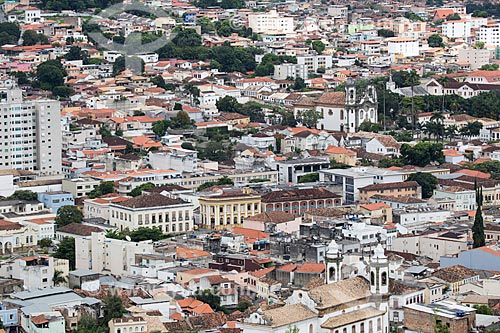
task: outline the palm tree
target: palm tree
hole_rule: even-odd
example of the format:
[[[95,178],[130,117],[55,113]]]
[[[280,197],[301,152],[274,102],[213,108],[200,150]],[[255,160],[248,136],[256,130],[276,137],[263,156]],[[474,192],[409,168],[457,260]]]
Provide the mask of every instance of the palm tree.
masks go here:
[[[66,283],[66,279],[63,275],[63,272],[58,270],[55,270],[54,273],[52,281],[53,281],[54,286],[58,286],[64,283]]]
[[[414,106],[414,86],[418,85],[420,82],[420,78],[416,71],[412,69],[407,76],[404,84],[411,87],[411,95],[412,93],[411,100],[411,109],[412,117],[413,121],[412,122],[413,130],[415,130],[416,124],[416,120]]]
[[[445,109],[445,97],[446,95],[444,91],[445,86],[448,81],[448,79],[446,76],[442,76],[437,79],[437,80],[442,87],[442,110],[444,113]]]
[[[451,125],[447,127],[446,128],[445,133],[446,131],[446,136],[449,137],[450,141],[456,135],[458,131],[458,127],[455,125]]]
[[[439,134],[440,134],[443,140],[444,140],[444,126],[443,121],[444,123],[444,117],[443,113],[438,111],[434,111],[430,119],[432,121],[436,122],[438,126],[441,131]]]

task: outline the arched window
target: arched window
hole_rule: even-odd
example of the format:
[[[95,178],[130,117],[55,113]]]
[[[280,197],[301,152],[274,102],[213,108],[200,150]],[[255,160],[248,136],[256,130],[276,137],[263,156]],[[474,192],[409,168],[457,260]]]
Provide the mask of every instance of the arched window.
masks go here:
[[[361,121],[364,117],[364,111],[362,110],[361,109],[359,115]]]
[[[314,329],[313,324],[310,324],[309,327],[309,333],[314,333]]]
[[[387,285],[387,274],[386,272],[382,272],[381,277],[382,281],[382,285],[385,286]]]
[[[377,321],[377,329],[379,332],[382,328],[382,323],[380,318],[378,318]]]
[[[332,281],[334,280],[335,276],[335,267],[330,267],[329,270],[329,280]]]
[[[376,285],[375,284],[375,273],[372,271],[370,274],[370,281],[372,286]]]
[[[344,118],[344,111],[342,108],[340,111],[340,119],[343,120]]]

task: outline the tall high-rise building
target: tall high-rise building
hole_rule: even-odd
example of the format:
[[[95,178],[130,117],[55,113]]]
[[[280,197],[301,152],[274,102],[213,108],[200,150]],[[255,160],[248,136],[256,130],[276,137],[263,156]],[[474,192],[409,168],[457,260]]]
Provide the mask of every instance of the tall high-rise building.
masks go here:
[[[46,99],[24,99],[22,90],[13,83],[6,84],[0,90],[0,170],[6,170],[13,169],[34,171],[41,176],[52,176],[61,174],[61,150],[62,146],[61,129],[61,107],[59,101]]]

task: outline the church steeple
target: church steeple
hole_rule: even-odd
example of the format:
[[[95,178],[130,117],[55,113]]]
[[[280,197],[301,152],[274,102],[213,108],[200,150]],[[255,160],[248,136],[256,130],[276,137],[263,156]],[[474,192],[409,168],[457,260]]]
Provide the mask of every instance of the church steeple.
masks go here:
[[[384,253],[384,250],[380,244],[378,244],[370,261],[370,290],[372,294],[387,294],[389,286],[389,265],[388,260]]]
[[[333,283],[342,280],[341,270],[343,258],[339,245],[333,239],[329,245],[326,254],[325,258],[326,266],[326,284]]]

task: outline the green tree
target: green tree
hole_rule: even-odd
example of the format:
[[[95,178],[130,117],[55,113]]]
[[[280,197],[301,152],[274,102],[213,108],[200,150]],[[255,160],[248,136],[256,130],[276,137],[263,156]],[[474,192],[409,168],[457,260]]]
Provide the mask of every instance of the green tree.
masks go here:
[[[472,306],[476,309],[476,314],[489,315],[494,315],[494,314],[492,310],[488,305],[483,304],[481,305],[476,305]]]
[[[300,77],[296,77],[294,83],[293,88],[291,89],[299,91],[305,89],[306,87],[306,85],[304,79]]]
[[[486,64],[482,66],[481,66],[480,70],[493,71],[495,71],[499,69],[499,65],[497,64]]]
[[[422,190],[422,196],[424,199],[429,198],[433,195],[433,190],[437,187],[438,183],[438,182],[437,178],[433,175],[429,173],[427,173],[418,172],[412,174],[408,177],[407,181],[415,181],[421,186]]]
[[[318,172],[314,172],[314,173],[305,174],[298,179],[298,183],[306,183],[315,182],[319,181],[319,174]]]
[[[43,238],[37,241],[39,242],[37,243],[39,247],[44,248],[51,247],[53,244],[52,240],[48,238]]]
[[[217,101],[216,104],[217,110],[220,112],[226,112],[233,113],[233,112],[237,113],[240,111],[241,105],[234,97],[230,96],[225,96]]]
[[[48,37],[42,34],[40,34],[33,30],[27,30],[22,34],[23,44],[25,46],[30,46],[40,44],[48,44]]]
[[[230,178],[226,176],[223,177],[214,182],[206,182],[198,187],[197,190],[198,192],[203,191],[203,190],[213,186],[228,185],[234,185],[234,181]]]
[[[228,312],[226,308],[220,305],[221,301],[221,300],[220,296],[214,293],[211,290],[207,289],[202,291],[197,291],[195,294],[195,298],[209,305],[213,310],[217,312],[220,311],[227,313]]]
[[[107,323],[100,323],[95,319],[89,315],[84,315],[79,319],[78,324],[78,328],[75,332],[74,330],[73,333],[90,333],[88,332],[97,333],[106,333],[108,332]]]
[[[155,188],[155,186],[153,183],[149,182],[142,184],[132,190],[129,194],[130,196],[135,197],[141,195],[143,190],[149,190]]]
[[[60,207],[57,211],[57,215],[55,219],[56,224],[57,224],[59,228],[72,223],[81,223],[81,222],[83,218],[83,214],[80,209],[76,206],[70,205]]]
[[[63,272],[59,270],[55,269],[54,272],[53,276],[52,281],[54,285],[54,286],[58,286],[62,284],[66,283],[66,279],[63,275]]]
[[[155,76],[150,79],[151,83],[152,83],[157,86],[166,90],[167,90],[167,86],[165,81],[163,77],[160,75],[156,75],[158,76]]]
[[[425,166],[431,163],[437,163],[439,164],[444,163],[444,156],[442,150],[443,148],[441,144],[437,143],[424,142],[420,142],[413,146],[408,144],[404,144],[401,146],[400,153],[407,163],[411,165],[420,166]]]
[[[19,39],[21,35],[21,32],[19,27],[17,24],[9,22],[3,22],[1,23],[0,24],[0,45],[11,44],[17,45]]]
[[[210,18],[206,17],[202,17],[196,21],[196,24],[201,26],[201,33],[204,34],[210,33],[214,31],[215,31],[215,27],[213,22],[212,22]]]
[[[294,325],[293,328],[290,324],[285,332],[286,333],[300,333],[300,331],[297,326]]]
[[[371,132],[377,133],[382,130],[382,128],[379,124],[370,122],[371,121],[365,120],[359,125],[358,130],[358,131],[362,131]]]
[[[114,186],[114,182],[112,181],[101,181],[99,185],[90,192],[89,191],[88,197],[92,199],[107,194],[112,193],[115,191]]]
[[[443,38],[438,34],[432,34],[428,39],[428,43],[430,47],[444,47]]]
[[[81,47],[77,46],[72,46],[64,56],[65,59],[69,61],[82,60],[85,64],[88,60],[88,52],[81,49]]]
[[[63,86],[55,86],[52,90],[54,96],[57,96],[63,98],[67,98],[73,94],[74,92],[73,88],[69,87],[71,86],[61,85]]]
[[[153,123],[152,128],[153,133],[158,137],[163,137],[166,133],[167,131],[172,125],[171,121],[167,120],[161,120]]]
[[[29,190],[16,190],[12,195],[8,196],[5,200],[16,200],[33,201],[37,200],[37,193],[34,192]]]
[[[482,191],[482,187],[478,187],[476,183],[476,203],[477,207],[473,225],[472,229],[473,237],[473,247],[476,248],[485,246],[484,223],[482,213],[483,196]]]
[[[130,237],[132,242],[138,242],[148,240],[157,241],[165,238],[165,236],[162,231],[161,228],[157,227],[140,227],[128,233]]]
[[[319,113],[316,110],[308,109],[309,110],[299,111],[297,115],[297,121],[307,128],[316,128],[318,121],[321,117]]]
[[[202,44],[201,36],[193,29],[187,28],[177,32],[175,36],[172,40],[173,43],[177,46],[186,47],[190,47],[201,46]]]
[[[182,110],[180,110],[176,115],[175,117],[171,118],[172,128],[177,129],[184,129],[192,127],[193,125],[188,113]]]
[[[114,64],[113,62],[112,71],[112,75],[115,76],[116,76],[123,72],[126,68],[126,58],[123,56],[119,56],[121,57],[116,58]]]
[[[59,243],[56,250],[53,255],[54,258],[65,259],[69,260],[69,266],[70,270],[74,270],[75,268],[75,239],[71,237],[64,237]]]
[[[377,34],[378,36],[387,38],[394,37],[395,35],[394,31],[386,29],[379,29],[377,32]]]
[[[445,18],[448,20],[460,20],[461,18],[459,14],[458,13],[454,13],[449,15]]]
[[[319,54],[322,54],[326,47],[324,43],[320,40],[313,40],[311,44],[312,48]]]
[[[185,141],[187,142],[182,142],[181,147],[181,148],[189,150],[195,150],[195,148],[191,142],[189,142]]]
[[[41,89],[53,91],[52,90],[56,87],[64,85],[64,78],[66,75],[66,73],[60,61],[61,60],[49,60],[40,64],[37,68],[36,77],[40,85]]]
[[[123,307],[123,302],[121,298],[112,294],[108,292],[107,296],[104,300],[104,314],[103,321],[104,323],[108,323],[111,319],[117,318],[121,318],[126,312],[126,310],[124,306]]]
[[[240,301],[237,306],[236,309],[241,312],[243,312],[247,310],[248,308],[252,306],[252,303],[247,301]]]

